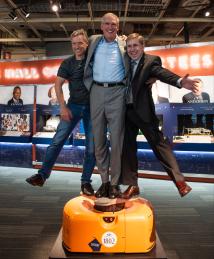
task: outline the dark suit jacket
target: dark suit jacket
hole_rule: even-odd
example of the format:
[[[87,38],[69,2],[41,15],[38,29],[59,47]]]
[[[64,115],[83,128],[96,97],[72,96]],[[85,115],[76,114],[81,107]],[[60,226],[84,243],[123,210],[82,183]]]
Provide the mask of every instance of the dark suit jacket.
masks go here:
[[[13,98],[9,100],[8,103],[9,106],[22,106],[23,104],[23,100],[21,99],[20,98],[16,104],[13,99]]]
[[[155,106],[153,101],[151,88],[145,83],[150,77],[154,77],[165,83],[176,86],[177,82],[180,77],[172,72],[162,67],[162,65],[160,57],[147,54],[144,53],[141,59],[138,64],[134,77],[131,82],[132,91],[133,95],[133,101],[134,107],[141,119],[145,122],[149,123],[157,120],[155,113]]]
[[[196,96],[191,92],[189,93],[185,95],[184,95],[182,99],[183,103],[210,103],[210,98],[208,93],[204,92],[201,93],[201,95],[202,99],[197,100]]]

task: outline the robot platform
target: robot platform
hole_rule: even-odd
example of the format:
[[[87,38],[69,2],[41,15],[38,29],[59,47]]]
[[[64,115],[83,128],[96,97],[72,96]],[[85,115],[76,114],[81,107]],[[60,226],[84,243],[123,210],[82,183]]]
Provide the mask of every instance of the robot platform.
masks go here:
[[[110,256],[116,258],[126,257],[127,258],[166,258],[165,254],[155,230],[155,223],[152,205],[146,200],[142,198],[137,198],[128,200],[120,199],[111,200],[107,198],[96,199],[95,197],[91,197],[79,196],[67,202],[64,208],[62,229],[59,234],[49,258],[88,258],[92,256],[99,258],[105,256]]]
[[[128,253],[130,254],[120,253],[111,254],[107,253],[73,253],[69,252],[63,247],[62,242],[62,229],[61,229],[49,255],[49,259],[82,259],[91,258],[98,259],[103,258],[118,259],[122,258],[129,259],[167,259],[165,252],[158,236],[156,232],[156,244],[154,248],[152,250],[145,254],[146,253]]]

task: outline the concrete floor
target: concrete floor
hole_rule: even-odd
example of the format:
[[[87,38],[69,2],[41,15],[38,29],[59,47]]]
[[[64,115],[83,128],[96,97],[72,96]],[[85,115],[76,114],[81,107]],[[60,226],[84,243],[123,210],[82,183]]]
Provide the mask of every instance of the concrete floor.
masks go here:
[[[79,195],[80,187],[80,173],[75,173],[56,171],[53,172],[50,178],[43,187],[32,187],[25,182],[25,179],[37,171],[32,169],[9,167],[0,167],[0,259],[13,259],[17,258],[26,259],[47,259],[61,227],[62,215],[63,208],[65,203],[72,198]],[[177,191],[172,182],[167,181],[144,179],[139,179],[139,183],[141,191],[141,196],[150,201],[154,206],[156,221],[156,228],[162,244],[169,259],[214,259],[214,184],[196,183],[189,183],[194,190],[187,196],[181,199]],[[100,179],[99,175],[93,175],[93,185],[96,190],[100,184]]]

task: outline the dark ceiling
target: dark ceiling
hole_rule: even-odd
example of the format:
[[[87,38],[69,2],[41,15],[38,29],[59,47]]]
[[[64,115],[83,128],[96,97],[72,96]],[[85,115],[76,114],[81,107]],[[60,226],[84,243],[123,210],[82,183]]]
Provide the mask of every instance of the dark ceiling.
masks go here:
[[[10,50],[10,48],[23,48],[36,53],[38,49],[43,49],[49,42],[68,42],[70,33],[77,28],[82,28],[86,29],[89,35],[96,33],[100,33],[100,19],[105,12],[112,12],[120,17],[120,34],[128,34],[134,32],[142,33],[145,37],[147,46],[155,46],[185,43],[189,42],[214,41],[214,0],[140,0],[120,0],[116,1],[110,0],[77,0],[73,1],[61,0],[61,9],[57,12],[53,12],[50,7],[50,0],[44,0],[30,1],[28,0],[2,0],[0,3],[0,43],[1,49]],[[15,21],[9,16],[14,11],[18,18]],[[210,16],[205,18],[204,13],[206,10],[210,10]],[[27,19],[24,14],[23,9],[31,13]]]

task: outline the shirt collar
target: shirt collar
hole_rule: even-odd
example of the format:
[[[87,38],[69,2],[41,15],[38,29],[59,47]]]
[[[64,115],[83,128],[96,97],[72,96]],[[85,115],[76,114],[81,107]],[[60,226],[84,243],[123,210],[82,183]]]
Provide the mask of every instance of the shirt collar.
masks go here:
[[[202,97],[202,94],[198,95],[195,95],[193,92],[194,98],[199,99],[203,98]]]
[[[20,101],[18,100],[14,98],[13,97],[13,101],[14,103],[18,103]]]
[[[112,42],[108,42],[105,38],[103,34],[101,41],[103,44],[103,42],[108,43],[113,43],[117,42],[118,44],[118,35],[116,35],[116,37]]]
[[[133,60],[131,59],[132,62],[135,61],[136,65],[138,65],[138,64],[141,59],[143,55],[143,53],[137,60]]]

